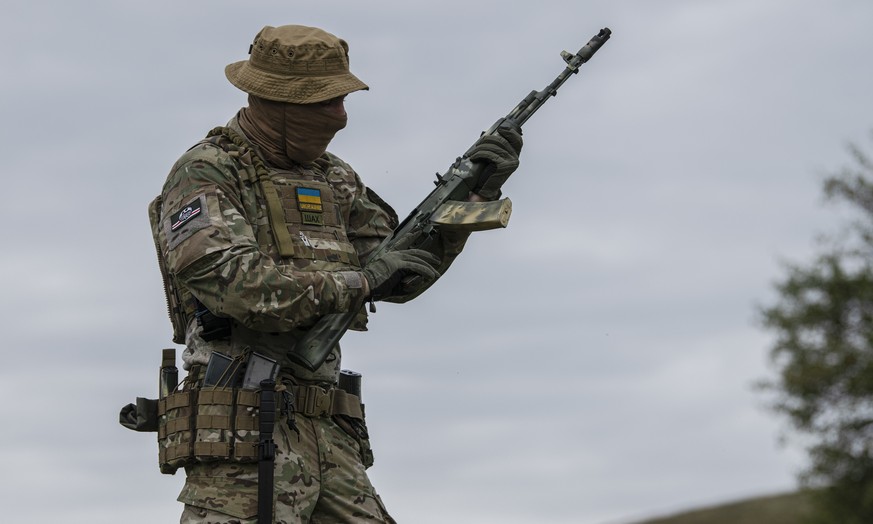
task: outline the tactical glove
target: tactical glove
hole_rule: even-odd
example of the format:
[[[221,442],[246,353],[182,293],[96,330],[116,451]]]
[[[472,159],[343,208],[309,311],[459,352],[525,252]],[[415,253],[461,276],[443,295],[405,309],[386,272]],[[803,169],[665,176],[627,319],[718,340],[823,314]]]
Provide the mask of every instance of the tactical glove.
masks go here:
[[[362,271],[369,285],[370,297],[374,300],[383,300],[390,297],[403,294],[401,283],[405,277],[419,276],[429,283],[437,279],[440,275],[434,267],[440,263],[439,258],[429,252],[418,249],[409,249],[400,251],[388,252],[368,262],[366,266]]]
[[[523,143],[521,129],[514,125],[505,124],[498,127],[496,134],[483,136],[472,146],[467,155],[473,162],[484,162],[488,163],[479,186],[473,191],[487,200],[496,200],[500,195],[500,188],[519,165],[519,156]]]

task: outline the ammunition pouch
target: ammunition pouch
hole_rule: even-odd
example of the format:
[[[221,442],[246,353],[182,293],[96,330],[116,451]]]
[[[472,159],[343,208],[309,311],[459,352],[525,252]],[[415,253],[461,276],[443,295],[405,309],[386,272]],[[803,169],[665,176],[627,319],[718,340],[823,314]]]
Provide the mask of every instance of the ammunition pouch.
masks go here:
[[[259,425],[259,392],[246,389],[208,386],[190,390],[175,392],[157,401],[159,464],[162,473],[174,474],[179,468],[199,462],[226,461],[241,463],[254,463],[258,461]],[[288,396],[290,410],[281,410],[287,416],[298,414],[308,417],[332,417],[336,424],[358,442],[363,464],[368,467],[374,463],[364,420],[364,410],[359,397],[338,388],[325,389],[317,386],[289,386],[282,394]]]
[[[365,419],[364,406],[360,401],[362,388],[362,378],[361,374],[348,370],[340,370],[337,387],[341,390],[357,399],[357,404],[360,408],[360,417],[344,414],[337,414],[333,416],[334,422],[358,443],[362,463],[367,469],[374,464],[374,458]]]
[[[241,377],[240,363],[244,358],[233,359],[214,352],[206,369],[199,365],[194,365],[180,388],[176,385],[175,373],[165,385],[167,369],[175,371],[173,350],[165,350],[161,373],[161,391],[169,392],[157,400],[137,398],[136,404],[124,405],[119,415],[119,423],[132,430],[158,433],[159,465],[161,473],[174,474],[179,468],[202,462],[223,462],[254,463],[259,461],[261,391],[258,386],[236,387],[251,383],[263,386],[273,383],[277,368],[274,361],[254,352],[246,356],[246,373]],[[290,428],[295,429],[294,416],[298,414],[308,417],[331,417],[334,422],[358,443],[363,464],[368,467],[373,463],[364,417],[364,407],[360,400],[361,378],[359,374],[343,370],[337,387],[325,388],[313,385],[274,385],[279,409],[271,415],[285,415]]]
[[[177,392],[158,401],[158,425],[159,463],[161,472],[173,474],[178,468],[198,462],[229,461],[245,463],[257,461],[259,392],[255,391],[220,387],[206,387],[199,389]]]

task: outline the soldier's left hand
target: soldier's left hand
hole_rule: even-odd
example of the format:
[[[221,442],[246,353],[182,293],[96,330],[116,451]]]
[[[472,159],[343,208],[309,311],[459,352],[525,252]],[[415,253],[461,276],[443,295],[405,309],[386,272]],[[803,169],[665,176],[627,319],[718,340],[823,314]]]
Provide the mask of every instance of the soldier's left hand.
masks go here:
[[[467,153],[468,158],[475,162],[484,162],[488,164],[483,181],[473,192],[488,200],[494,200],[500,196],[500,188],[519,165],[519,157],[523,144],[521,129],[517,126],[506,124],[498,128],[496,134],[482,136]]]

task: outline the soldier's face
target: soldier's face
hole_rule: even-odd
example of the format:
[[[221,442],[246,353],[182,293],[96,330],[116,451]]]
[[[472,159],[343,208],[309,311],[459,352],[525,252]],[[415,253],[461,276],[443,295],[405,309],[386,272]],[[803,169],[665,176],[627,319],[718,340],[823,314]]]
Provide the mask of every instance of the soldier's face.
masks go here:
[[[347,116],[344,106],[345,95],[337,97],[317,103],[322,107],[328,112],[335,114],[338,116]]]

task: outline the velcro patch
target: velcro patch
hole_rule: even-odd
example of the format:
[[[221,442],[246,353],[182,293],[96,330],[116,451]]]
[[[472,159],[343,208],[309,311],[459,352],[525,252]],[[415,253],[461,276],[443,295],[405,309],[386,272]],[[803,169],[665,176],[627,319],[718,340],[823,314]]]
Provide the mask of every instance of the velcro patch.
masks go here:
[[[200,198],[190,203],[171,215],[171,223],[170,230],[175,232],[185,224],[203,212],[203,207],[201,199]]]
[[[193,235],[196,232],[210,226],[210,220],[207,205],[206,195],[202,194],[197,196],[187,204],[181,206],[172,213],[164,217],[164,230],[169,249],[172,250],[182,242]]]
[[[318,189],[299,187],[296,190],[298,205],[298,209],[302,212],[322,212],[323,208],[321,196],[321,191]]]
[[[309,225],[324,226],[324,218],[323,213],[319,212],[301,212],[301,220],[304,225]]]

